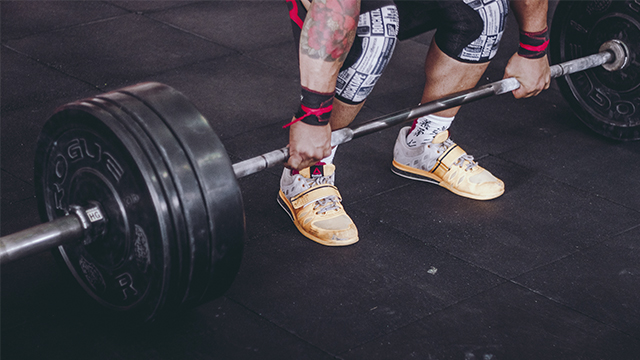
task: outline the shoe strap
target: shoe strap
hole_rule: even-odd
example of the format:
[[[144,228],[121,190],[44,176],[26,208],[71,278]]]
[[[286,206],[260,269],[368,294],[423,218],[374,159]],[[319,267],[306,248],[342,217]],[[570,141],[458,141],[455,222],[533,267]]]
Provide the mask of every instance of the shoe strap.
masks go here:
[[[444,176],[449,170],[452,166],[452,164],[458,160],[462,156],[467,153],[456,144],[454,144],[446,150],[444,154],[443,154],[437,159],[436,164],[431,172],[441,178],[444,178]]]
[[[313,187],[308,190],[303,192],[291,199],[292,206],[296,209],[303,207],[309,204],[330,196],[336,196],[340,202],[342,199],[336,187],[328,184],[324,184]]]

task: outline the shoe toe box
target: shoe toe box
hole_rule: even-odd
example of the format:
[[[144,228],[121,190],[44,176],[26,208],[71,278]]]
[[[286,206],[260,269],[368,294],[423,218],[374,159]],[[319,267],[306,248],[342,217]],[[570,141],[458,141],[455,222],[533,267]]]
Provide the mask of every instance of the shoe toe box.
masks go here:
[[[350,243],[357,241],[358,237],[358,232],[355,225],[349,216],[345,214],[342,214],[337,216],[318,220],[313,223],[310,229],[313,234],[319,238],[328,239],[331,241]]]

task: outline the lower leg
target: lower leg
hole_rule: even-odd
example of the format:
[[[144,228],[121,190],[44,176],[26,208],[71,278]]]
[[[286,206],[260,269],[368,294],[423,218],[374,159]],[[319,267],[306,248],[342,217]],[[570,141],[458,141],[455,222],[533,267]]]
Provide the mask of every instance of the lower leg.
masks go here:
[[[436,100],[453,93],[473,88],[477,84],[489,63],[466,63],[453,59],[440,50],[434,39],[429,49],[425,63],[426,80],[421,103],[425,103]],[[448,129],[460,107],[455,107],[416,119],[407,138],[407,145],[414,146],[429,142],[439,133]]]
[[[332,131],[334,131],[348,126],[355,118],[364,104],[364,102],[354,105],[345,103],[336,98],[333,100],[333,108],[330,120],[330,124]],[[336,152],[337,146],[332,147],[331,155],[330,155],[319,162],[326,164],[332,164]]]
[[[333,105],[333,109],[331,115],[330,121],[331,129],[334,131],[348,126],[355,118],[363,106],[364,102],[359,103],[354,105],[348,104],[334,97]]]
[[[432,41],[425,63],[426,82],[421,101],[423,103],[439,99],[453,93],[473,88],[478,82],[488,66],[490,62],[480,63],[467,63],[456,60],[450,57],[440,50],[435,41]],[[449,109],[433,114],[445,117],[452,117],[457,114],[459,107]]]

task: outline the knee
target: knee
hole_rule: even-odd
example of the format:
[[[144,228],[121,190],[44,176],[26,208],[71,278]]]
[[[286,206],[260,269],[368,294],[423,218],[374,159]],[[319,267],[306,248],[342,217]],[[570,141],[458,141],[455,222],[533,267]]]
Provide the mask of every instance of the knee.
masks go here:
[[[464,62],[486,62],[492,59],[495,55],[504,30],[508,13],[508,2],[504,0],[497,0],[484,4],[455,2],[445,10],[449,12],[448,17],[455,20],[438,29],[436,36],[436,41],[438,45],[445,53],[451,57]]]

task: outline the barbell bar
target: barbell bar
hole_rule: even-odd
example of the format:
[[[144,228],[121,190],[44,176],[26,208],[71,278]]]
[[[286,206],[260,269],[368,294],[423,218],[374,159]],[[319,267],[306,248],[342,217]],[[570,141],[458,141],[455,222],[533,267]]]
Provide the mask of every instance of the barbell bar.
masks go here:
[[[80,209],[72,212],[69,217],[65,217],[12,234],[0,238],[0,265],[50,249],[86,236],[88,229],[94,226],[93,222],[106,222],[105,218],[97,207],[88,210]],[[518,89],[521,84],[514,78],[507,78],[486,85],[456,93],[428,103],[377,118],[353,128],[344,128],[332,132],[332,146],[343,144],[355,139],[408,121],[419,117]],[[551,66],[551,79],[599,66],[607,66],[607,70],[614,71],[622,69],[628,62],[628,50],[624,44],[616,39],[603,44],[599,53]],[[289,156],[289,147],[285,147],[233,164],[233,170],[236,177],[241,178],[285,162]],[[86,212],[97,215],[89,217]],[[98,219],[91,221],[87,218]]]
[[[285,147],[233,164],[207,122],[184,96],[168,86],[156,83],[144,83],[63,106],[44,126],[36,154],[36,190],[43,224],[0,238],[0,265],[56,247],[73,275],[93,298],[106,307],[121,311],[138,311],[143,321],[150,321],[158,314],[201,302],[226,290],[235,276],[240,262],[244,232],[244,212],[237,179],[285,162],[289,154]],[[515,78],[508,78],[374,119],[355,127],[336,130],[331,134],[333,146],[433,113],[515,90],[521,85]],[[620,40],[611,40],[604,43],[598,53],[551,66],[551,77],[554,78],[605,65],[608,71],[621,70],[629,64],[629,48]]]
[[[520,84],[516,78],[507,78],[468,90],[458,92],[436,100],[408,109],[374,119],[353,128],[346,127],[332,132],[331,146],[343,144],[357,138],[430,114],[462,105],[482,99],[510,92],[519,88]],[[600,48],[598,53],[550,66],[551,78],[556,78],[600,66],[607,66],[607,71],[614,71],[621,70],[628,66],[629,51],[625,44],[618,40],[611,40],[604,43]],[[289,157],[289,147],[284,147],[237,163],[233,165],[235,175],[239,178],[252,174],[273,166],[284,163]]]

